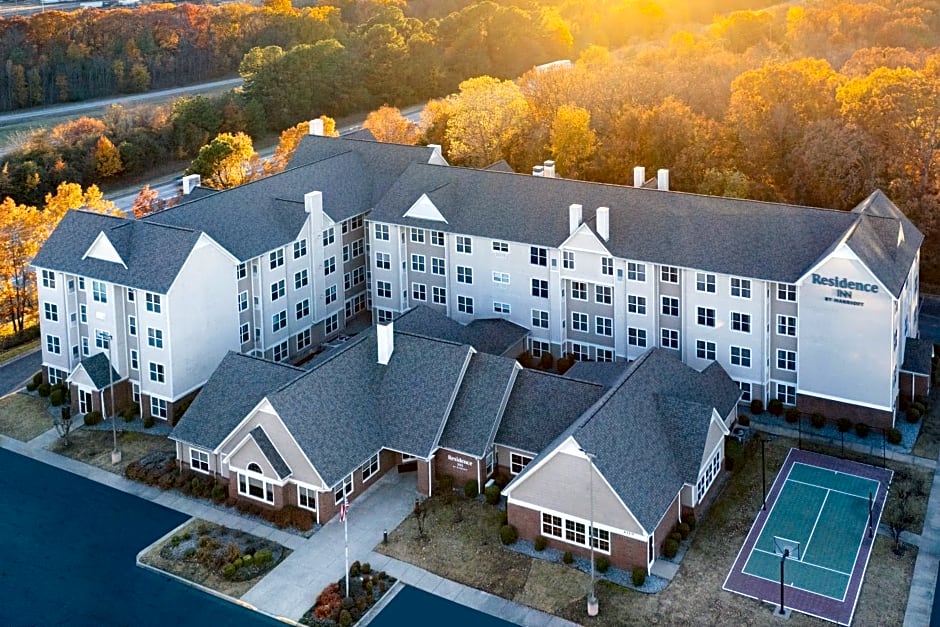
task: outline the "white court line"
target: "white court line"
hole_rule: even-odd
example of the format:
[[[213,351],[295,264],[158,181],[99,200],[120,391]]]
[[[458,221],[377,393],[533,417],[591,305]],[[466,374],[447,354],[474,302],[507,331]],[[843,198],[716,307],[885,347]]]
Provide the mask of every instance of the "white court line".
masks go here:
[[[788,477],[787,482],[792,482],[821,489],[824,489],[831,492],[835,492],[849,496],[855,498],[863,499],[867,501],[868,497],[867,495],[862,495],[862,496],[852,493],[834,489],[824,486],[803,481],[797,479],[793,479]]]
[[[811,562],[799,560],[790,560],[799,563],[804,564],[811,567],[820,569],[844,576],[851,577],[851,572],[848,573],[827,567]],[[755,547],[751,552],[759,552],[780,558],[780,555],[763,549],[759,549]]]
[[[824,499],[819,508],[817,514],[817,516],[810,534],[805,544],[801,550],[801,562],[803,561],[803,557],[808,550],[822,514],[828,499],[828,497],[831,491],[827,489]]]

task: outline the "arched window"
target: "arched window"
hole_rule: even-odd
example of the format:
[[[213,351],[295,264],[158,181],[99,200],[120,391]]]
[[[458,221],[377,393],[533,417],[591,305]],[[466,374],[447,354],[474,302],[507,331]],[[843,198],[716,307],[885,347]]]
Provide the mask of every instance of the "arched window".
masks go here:
[[[259,474],[263,474],[261,467],[256,463],[253,462],[248,464],[247,469],[248,471],[255,472]]]

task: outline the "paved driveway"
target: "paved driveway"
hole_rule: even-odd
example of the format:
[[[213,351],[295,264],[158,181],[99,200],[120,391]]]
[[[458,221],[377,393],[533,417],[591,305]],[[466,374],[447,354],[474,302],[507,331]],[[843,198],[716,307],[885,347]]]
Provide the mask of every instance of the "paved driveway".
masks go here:
[[[38,349],[33,352],[19,357],[0,366],[0,395],[4,395],[15,390],[36,372],[40,370],[41,366],[41,350]]]

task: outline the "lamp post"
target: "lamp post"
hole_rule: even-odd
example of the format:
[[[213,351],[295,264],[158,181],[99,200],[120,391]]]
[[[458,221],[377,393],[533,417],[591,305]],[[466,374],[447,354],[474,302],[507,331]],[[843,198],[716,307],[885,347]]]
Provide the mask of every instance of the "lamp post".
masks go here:
[[[590,592],[587,601],[587,614],[592,617],[597,615],[599,610],[599,603],[595,591],[595,577],[594,532],[593,465],[594,459],[597,457],[581,448],[581,452],[585,454],[589,464],[589,488],[590,510],[590,524],[588,532],[588,539],[590,551],[591,573],[591,583]]]
[[[113,442],[113,449],[111,455],[112,466],[120,463],[122,459],[122,453],[118,447],[117,434],[116,429],[114,389],[113,373],[114,371],[112,358],[113,354],[112,344],[113,336],[109,333],[105,332],[102,337],[108,342],[108,365],[109,383],[111,406],[111,414],[110,419],[112,424]]]

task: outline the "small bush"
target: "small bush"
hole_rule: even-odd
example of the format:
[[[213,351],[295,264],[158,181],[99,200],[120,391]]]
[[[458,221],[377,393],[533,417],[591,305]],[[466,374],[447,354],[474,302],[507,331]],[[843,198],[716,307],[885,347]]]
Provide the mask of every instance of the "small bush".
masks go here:
[[[504,545],[510,545],[515,543],[518,538],[518,531],[511,525],[506,524],[501,527],[499,532],[501,543]]]
[[[272,561],[272,554],[271,550],[267,549],[261,549],[254,553],[254,563],[260,566],[264,566]]]
[[[64,401],[64,392],[60,389],[56,389],[51,392],[49,397],[51,405],[55,407],[61,406]]]
[[[27,391],[31,392],[36,391],[36,390],[38,386],[37,384],[31,381],[31,382],[27,383],[26,387]]]
[[[236,570],[242,568],[244,564],[243,560],[241,557],[237,558],[236,558],[232,564],[235,568]]]
[[[485,488],[485,494],[486,502],[491,505],[496,505],[500,502],[501,496],[501,491],[498,485],[494,484],[490,485]]]
[[[86,426],[93,426],[99,424],[103,421],[103,417],[100,411],[90,411],[85,414],[83,419]]]
[[[907,410],[905,414],[905,419],[910,423],[917,423],[920,419],[922,415],[921,411],[915,407],[911,405]]]
[[[544,550],[547,546],[548,542],[546,538],[542,536],[537,536],[533,543],[535,551],[540,552]]]
[[[136,417],[133,412],[128,412],[125,408],[120,414],[123,419],[125,423],[129,423],[133,421]]]
[[[646,572],[644,568],[640,567],[637,567],[632,570],[632,581],[633,585],[637,587],[641,587],[644,585],[646,578]]]
[[[687,523],[683,522],[678,524],[676,528],[678,532],[683,540],[687,538],[691,531],[691,527]]]
[[[767,411],[772,415],[780,417],[784,412],[784,407],[782,401],[779,399],[775,398],[768,401]]]
[[[573,355],[567,353],[565,356],[557,360],[556,365],[557,371],[559,374],[563,374],[572,367],[575,361]]]
[[[38,386],[43,383],[43,375],[41,371],[36,373],[35,373],[32,378],[32,382],[35,386],[39,387]]]
[[[344,609],[340,612],[338,624],[342,627],[348,627],[353,624],[353,619],[351,614],[349,610]]]
[[[738,417],[738,424],[743,427],[750,427],[750,418],[747,414],[743,414]]]
[[[543,370],[549,370],[553,367],[554,361],[553,355],[549,352],[543,352],[539,359],[539,368]]]
[[[468,498],[476,498],[479,494],[479,484],[476,479],[471,479],[466,482],[463,487],[464,495]]]
[[[866,438],[869,434],[870,428],[866,423],[860,422],[855,424],[855,430],[857,435],[862,438]]]
[[[915,401],[915,402],[911,404],[911,408],[917,409],[920,413],[923,416],[926,412],[926,406],[922,403]]]
[[[606,573],[610,566],[609,559],[603,556],[598,556],[595,560],[595,567],[598,572],[602,573]]]
[[[887,439],[889,443],[897,445],[902,443],[902,436],[901,431],[895,428],[891,428],[887,433]]]
[[[929,398],[925,396],[921,395],[917,395],[914,399],[916,403],[920,403],[925,409],[925,411],[929,409],[930,405]]]
[[[574,560],[574,558],[571,552],[566,550],[563,554],[562,559],[563,563],[567,564],[571,564]]]
[[[508,513],[505,511],[501,511],[500,514],[500,526],[508,524]]]
[[[787,423],[793,424],[797,423],[800,417],[800,411],[795,408],[796,407],[786,408],[785,415],[785,419]]]
[[[51,393],[51,386],[47,383],[41,383],[37,388],[38,395],[41,397],[49,397]]]
[[[853,423],[848,419],[843,417],[838,419],[836,424],[839,432],[841,433],[845,433],[851,430]]]
[[[750,410],[751,414],[756,415],[761,415],[764,411],[764,406],[762,400],[756,398],[751,400],[750,406]]]
[[[494,483],[502,490],[507,486],[510,481],[510,476],[506,473],[501,471],[494,476]]]
[[[352,563],[349,570],[349,577],[356,577],[360,575],[361,569],[361,563],[357,560]]]
[[[148,414],[143,420],[143,425],[145,429],[153,428],[154,424],[154,418],[150,415]]]
[[[371,564],[367,562],[361,565],[361,573],[364,575],[369,575],[371,572]]]
[[[677,542],[681,542],[682,538],[682,534],[677,531],[676,531],[669,533],[668,538],[676,541]]]
[[[671,538],[665,541],[663,547],[663,555],[667,558],[674,558],[678,552],[679,546],[679,542]]]
[[[817,429],[821,429],[825,426],[826,420],[823,414],[819,413],[813,413],[810,418],[812,426]]]
[[[689,525],[690,531],[695,529],[696,524],[696,520],[694,514],[690,514],[684,518],[684,524]]]
[[[237,570],[236,565],[229,563],[224,566],[223,565],[222,574],[225,579],[231,579],[235,574]]]
[[[211,497],[213,501],[218,503],[226,499],[227,493],[225,486],[220,483],[217,483],[213,485],[211,492]]]

